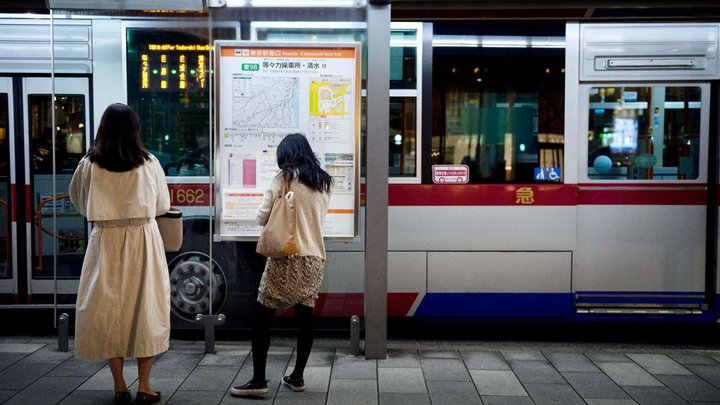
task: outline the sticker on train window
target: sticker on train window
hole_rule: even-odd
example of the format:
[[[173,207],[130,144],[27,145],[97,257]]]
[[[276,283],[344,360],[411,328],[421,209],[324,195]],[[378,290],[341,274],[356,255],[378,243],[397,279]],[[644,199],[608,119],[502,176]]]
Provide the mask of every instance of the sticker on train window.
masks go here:
[[[469,167],[466,165],[432,165],[432,179],[434,184],[466,184],[469,180]]]
[[[558,167],[544,168],[540,168],[538,167],[534,169],[534,177],[535,181],[554,181],[559,182],[561,178],[561,169]]]

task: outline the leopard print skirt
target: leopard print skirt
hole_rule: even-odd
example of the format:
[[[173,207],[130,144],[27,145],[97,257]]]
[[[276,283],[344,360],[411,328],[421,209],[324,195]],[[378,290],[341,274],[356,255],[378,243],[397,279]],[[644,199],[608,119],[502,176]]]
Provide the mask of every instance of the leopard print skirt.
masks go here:
[[[323,278],[325,260],[315,256],[290,256],[281,258],[268,258],[264,272],[259,285],[257,301],[268,308],[284,308],[293,306],[298,303],[309,307],[314,307]]]

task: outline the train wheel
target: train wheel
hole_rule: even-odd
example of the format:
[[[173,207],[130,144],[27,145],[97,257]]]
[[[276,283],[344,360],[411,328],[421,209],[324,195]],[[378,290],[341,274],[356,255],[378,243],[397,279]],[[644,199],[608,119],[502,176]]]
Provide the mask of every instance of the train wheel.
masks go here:
[[[225,303],[227,296],[227,283],[224,273],[215,260],[211,262],[208,255],[198,252],[186,252],[174,258],[169,264],[170,274],[171,310],[179,317],[188,321],[193,321],[198,314],[210,314],[210,304],[212,296],[212,314],[219,313]]]

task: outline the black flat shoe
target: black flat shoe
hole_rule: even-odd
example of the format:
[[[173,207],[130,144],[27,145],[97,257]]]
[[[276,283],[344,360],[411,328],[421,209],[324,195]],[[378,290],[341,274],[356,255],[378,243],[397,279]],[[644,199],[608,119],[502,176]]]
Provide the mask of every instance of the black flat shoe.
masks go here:
[[[113,401],[112,400],[111,405],[127,405],[131,404],[132,398],[130,391],[116,391],[115,394]]]
[[[269,393],[268,380],[264,380],[256,382],[254,382],[251,380],[243,385],[239,386],[232,387],[230,391],[232,396],[260,396]]]
[[[150,404],[158,402],[161,400],[161,392],[157,391],[155,395],[150,394],[148,393],[142,392],[138,392],[136,396],[136,404]]]
[[[284,384],[290,388],[293,392],[303,392],[305,389],[304,383],[304,379],[302,377],[298,378],[293,378],[292,376],[288,375],[289,376],[284,376],[282,380]]]

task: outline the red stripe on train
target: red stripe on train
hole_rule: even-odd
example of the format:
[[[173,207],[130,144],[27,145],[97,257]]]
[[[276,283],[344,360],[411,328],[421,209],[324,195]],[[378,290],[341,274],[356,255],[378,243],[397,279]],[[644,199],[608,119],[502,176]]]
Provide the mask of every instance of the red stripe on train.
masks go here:
[[[707,190],[704,184],[683,184],[596,183],[578,184],[476,184],[454,185],[419,184],[388,184],[388,206],[564,206],[587,205],[703,205],[707,203]],[[208,206],[213,188],[206,184],[168,184],[173,206]],[[365,185],[361,183],[361,191],[364,192]]]
[[[524,184],[502,185],[417,185],[395,184],[389,185],[389,206],[562,206],[585,205],[705,205],[707,201],[707,188],[702,184],[621,184],[592,184],[532,185]]]
[[[491,184],[449,185],[430,185],[390,184],[389,189],[389,206],[396,206],[524,206],[538,205],[543,206],[571,206],[576,204],[576,195],[577,189],[576,185],[554,184],[513,184],[509,185]]]
[[[325,317],[349,317],[353,315],[364,316],[364,302],[363,293],[320,293],[316,301],[314,311],[314,316]],[[404,293],[392,292],[387,294],[388,306],[387,311],[387,315],[393,317],[399,317],[408,316],[410,309],[417,297],[419,293],[412,292]],[[292,316],[295,311],[291,308],[279,313],[280,316]]]

